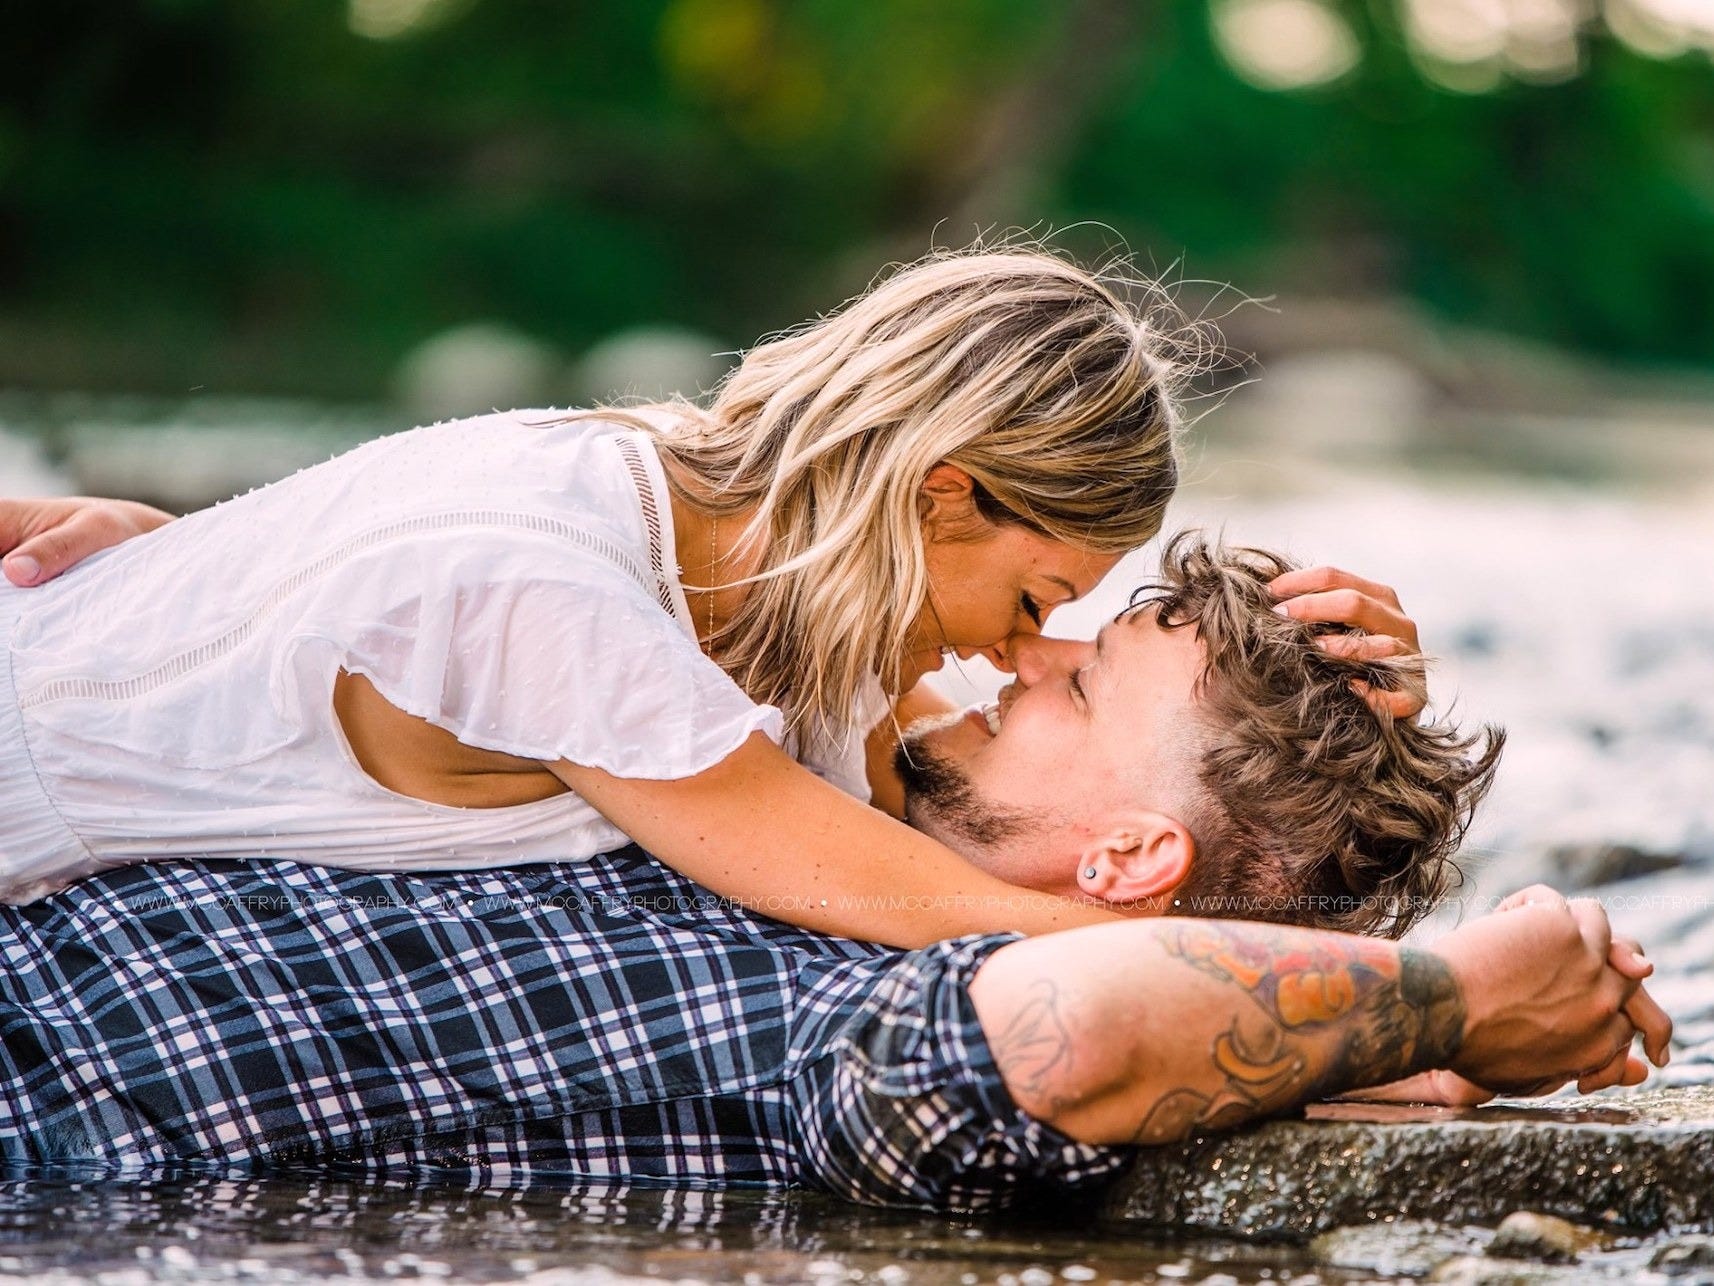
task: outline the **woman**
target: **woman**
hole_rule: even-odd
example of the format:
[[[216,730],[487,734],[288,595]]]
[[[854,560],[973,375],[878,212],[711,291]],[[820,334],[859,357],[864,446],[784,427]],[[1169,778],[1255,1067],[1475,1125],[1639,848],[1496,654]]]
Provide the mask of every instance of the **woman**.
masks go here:
[[[808,928],[905,946],[1001,927],[1037,932],[1107,918],[1099,908],[1008,887],[862,800],[897,808],[886,729],[929,703],[916,684],[949,653],[1005,660],[1005,641],[1091,589],[1122,555],[1155,535],[1176,482],[1173,342],[1089,273],[1049,255],[1016,250],[940,256],[898,272],[836,314],[750,351],[703,411],[682,402],[630,412],[502,414],[399,434],[164,528],[31,595],[0,591],[15,692],[0,695],[0,748],[12,756],[6,833],[3,894],[20,901],[112,864],[187,855],[281,857],[355,867],[441,869],[585,857],[631,838],[703,885]],[[148,526],[146,512],[73,508],[63,534],[97,514]],[[1380,604],[1360,597],[1338,618],[1373,627]]]

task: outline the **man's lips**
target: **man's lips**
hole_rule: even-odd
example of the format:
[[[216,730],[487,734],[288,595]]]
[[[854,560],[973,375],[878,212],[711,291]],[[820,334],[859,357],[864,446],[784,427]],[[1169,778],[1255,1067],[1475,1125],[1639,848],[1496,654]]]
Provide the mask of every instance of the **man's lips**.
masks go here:
[[[987,740],[995,739],[1000,730],[1002,722],[1003,704],[997,702],[971,708],[964,713],[962,722],[969,722],[979,729]]]
[[[985,739],[993,739],[994,733],[990,727],[985,707],[977,707],[967,711],[964,717],[964,722],[979,730]]]

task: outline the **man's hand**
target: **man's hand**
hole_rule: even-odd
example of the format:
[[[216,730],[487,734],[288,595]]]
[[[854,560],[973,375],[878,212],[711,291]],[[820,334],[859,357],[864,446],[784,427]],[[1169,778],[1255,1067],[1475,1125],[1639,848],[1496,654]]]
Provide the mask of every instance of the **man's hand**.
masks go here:
[[[26,500],[0,500],[0,552],[6,577],[16,586],[34,586],[51,579],[95,553],[172,521],[172,515],[137,502],[86,497],[64,497]]]
[[[1268,585],[1278,602],[1277,611],[1298,621],[1352,626],[1365,632],[1359,635],[1327,634],[1316,640],[1330,654],[1362,660],[1374,660],[1421,654],[1416,624],[1404,613],[1394,589],[1334,567],[1324,566],[1287,572]],[[1357,680],[1352,685],[1374,709],[1397,718],[1414,718],[1426,704],[1420,684],[1413,690],[1383,690]]]
[[[1545,886],[1534,886],[1505,901],[1498,912],[1460,928],[1435,946],[1453,972],[1466,1004],[1465,1036],[1451,1069],[1477,1085],[1500,1093],[1545,1093],[1574,1078],[1585,1093],[1614,1084],[1635,1084],[1646,1076],[1646,1068],[1630,1052],[1639,1031],[1652,1058],[1663,1064],[1672,1022],[1640,985],[1652,969],[1629,942],[1621,939],[1618,951],[1604,910],[1591,900],[1569,901]]]
[[[1362,1101],[1428,1104],[1453,1107],[1481,1106],[1496,1095],[1450,1070],[1438,1069],[1384,1086],[1351,1092],[1341,1097]],[[1635,1086],[1647,1079],[1648,1066],[1626,1046],[1605,1067],[1578,1077],[1555,1075],[1545,1063],[1532,1068],[1533,1082],[1527,1091],[1532,1095],[1552,1093],[1575,1081],[1579,1092],[1586,1094],[1615,1085]],[[1667,1065],[1672,1021],[1640,984],[1622,1011],[1643,1038],[1645,1050],[1657,1067]],[[1654,972],[1638,941],[1614,935],[1609,951],[1608,966],[1622,977],[1639,983]],[[1556,892],[1537,888],[1518,893],[1501,904],[1501,911],[1545,900],[1555,905],[1562,901]]]
[[[1446,1107],[1472,1107],[1484,1105],[1497,1095],[1448,1070],[1436,1069],[1378,1087],[1353,1090],[1339,1096],[1339,1100],[1405,1104],[1421,1104]]]
[[[1645,1052],[1656,1067],[1665,1067],[1670,1060],[1670,1042],[1673,1026],[1671,1019],[1641,984],[1653,971],[1653,964],[1647,961],[1642,946],[1634,939],[1614,935],[1609,958],[1610,966],[1624,976],[1639,983],[1624,1011],[1642,1036]],[[1605,1085],[1580,1082],[1579,1089],[1586,1093]],[[1627,1078],[1616,1083],[1639,1084],[1645,1075],[1637,1075],[1634,1079]],[[1628,1061],[1646,1074],[1640,1063],[1633,1058]]]
[[[1622,977],[1637,984],[1622,1011],[1642,1037],[1646,1055],[1659,1068],[1670,1062],[1671,1019],[1640,983],[1653,974],[1653,964],[1647,961],[1642,945],[1634,938],[1612,935],[1607,964]],[[1589,1094],[1614,1085],[1633,1086],[1647,1079],[1647,1065],[1626,1046],[1608,1065],[1575,1078],[1579,1093]],[[1566,901],[1557,891],[1545,886],[1532,886],[1511,895],[1499,905],[1500,912],[1542,902],[1555,906]],[[1571,1082],[1571,1077],[1548,1078],[1539,1084],[1533,1093],[1551,1093]],[[1576,898],[1568,906],[1588,901]]]

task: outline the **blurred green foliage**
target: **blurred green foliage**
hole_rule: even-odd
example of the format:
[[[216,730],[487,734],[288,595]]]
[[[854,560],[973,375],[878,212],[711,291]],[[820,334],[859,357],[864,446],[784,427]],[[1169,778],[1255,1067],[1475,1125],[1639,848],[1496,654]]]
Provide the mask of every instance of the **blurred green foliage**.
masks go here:
[[[1220,56],[1203,0],[377,0],[59,0],[0,8],[0,382],[169,388],[194,386],[372,396],[410,345],[454,323],[499,317],[572,351],[628,323],[672,320],[741,344],[843,298],[884,261],[967,239],[977,226],[1102,224],[1066,236],[1084,250],[1124,237],[1146,262],[1253,292],[1414,295],[1453,320],[1516,331],[1619,360],[1714,365],[1714,70],[1706,53],[1650,60],[1596,30],[1586,39],[1584,72],[1562,83],[1454,94],[1420,75],[1390,2],[1342,4],[1364,54],[1350,74],[1317,88],[1274,93],[1245,83]]]

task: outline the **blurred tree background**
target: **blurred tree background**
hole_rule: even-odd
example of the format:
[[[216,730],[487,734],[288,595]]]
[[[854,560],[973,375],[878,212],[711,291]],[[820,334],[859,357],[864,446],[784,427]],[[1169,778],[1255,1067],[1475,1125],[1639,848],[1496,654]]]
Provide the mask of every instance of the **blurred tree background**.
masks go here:
[[[494,319],[571,354],[628,325],[675,322],[737,347],[860,289],[881,262],[968,240],[976,228],[1067,228],[1061,242],[1088,254],[1125,239],[1145,265],[1272,296],[1412,300],[1449,323],[1514,333],[1635,367],[1714,365],[1714,0],[580,0],[62,0],[0,7],[0,385],[182,392],[190,387],[342,398],[378,397],[412,348],[448,327]]]

